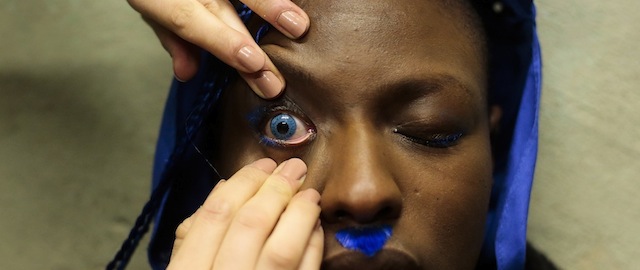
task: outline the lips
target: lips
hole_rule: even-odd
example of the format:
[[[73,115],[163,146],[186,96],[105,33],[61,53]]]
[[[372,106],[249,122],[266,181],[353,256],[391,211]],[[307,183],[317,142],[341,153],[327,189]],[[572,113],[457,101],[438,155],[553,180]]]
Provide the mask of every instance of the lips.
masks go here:
[[[395,234],[389,238],[381,249],[377,250],[376,255],[368,256],[361,251],[356,249],[349,249],[339,242],[336,236],[337,233],[344,229],[344,227],[327,224],[325,232],[325,251],[321,269],[326,270],[371,270],[400,269],[407,270],[422,269],[417,257],[404,246],[399,235]]]
[[[382,249],[385,244],[392,234],[392,227],[389,225],[378,225],[374,226],[369,226],[345,228],[338,231],[335,236],[337,241],[344,247],[351,250],[359,251],[369,257],[373,256]]]
[[[415,270],[420,269],[420,268],[416,260],[406,252],[392,248],[384,248],[373,257],[369,257],[360,252],[350,250],[346,250],[335,255],[327,257],[322,263],[321,270],[348,270],[356,269],[379,270],[392,269]]]

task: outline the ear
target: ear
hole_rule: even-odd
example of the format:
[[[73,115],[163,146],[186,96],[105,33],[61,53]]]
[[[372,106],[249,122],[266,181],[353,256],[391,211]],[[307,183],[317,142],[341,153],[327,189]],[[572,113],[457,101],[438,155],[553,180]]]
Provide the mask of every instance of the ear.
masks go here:
[[[499,153],[501,147],[498,141],[501,133],[500,128],[500,124],[502,116],[502,108],[497,105],[492,105],[489,109],[489,121],[490,135],[492,158],[492,170],[495,170],[497,157],[496,155]]]
[[[499,133],[500,131],[500,121],[502,117],[502,109],[500,106],[496,105],[492,105],[490,108],[489,114],[489,118],[490,132],[492,137]]]

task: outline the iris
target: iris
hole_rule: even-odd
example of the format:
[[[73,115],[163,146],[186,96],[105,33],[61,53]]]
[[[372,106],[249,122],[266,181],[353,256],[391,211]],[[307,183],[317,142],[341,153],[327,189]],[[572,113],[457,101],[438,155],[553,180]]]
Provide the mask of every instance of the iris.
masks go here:
[[[295,133],[297,129],[297,124],[294,118],[290,114],[281,113],[272,118],[270,122],[270,130],[276,139],[281,140],[287,140],[291,138]]]

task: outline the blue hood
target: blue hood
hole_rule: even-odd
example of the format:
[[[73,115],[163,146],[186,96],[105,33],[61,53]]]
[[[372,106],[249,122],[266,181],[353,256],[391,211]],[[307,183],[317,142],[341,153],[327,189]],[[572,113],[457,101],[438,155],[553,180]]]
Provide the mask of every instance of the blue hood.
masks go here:
[[[538,146],[538,118],[541,84],[541,58],[535,23],[535,9],[533,1],[517,0],[505,0],[501,2],[478,0],[475,5],[483,19],[489,41],[490,59],[490,100],[503,107],[503,116],[500,129],[503,134],[493,142],[496,161],[494,184],[483,249],[479,263],[482,268],[513,269],[523,269],[525,259],[527,214]],[[148,252],[150,262],[154,269],[164,269],[169,261],[176,226],[199,207],[219,178],[203,157],[196,146],[200,140],[198,131],[204,119],[214,108],[220,94],[236,76],[236,72],[210,55],[204,53],[200,70],[194,79],[185,83],[174,81],[167,101],[157,146],[153,175],[153,190],[149,202],[145,205],[128,238],[108,268],[113,269],[124,268],[142,236],[146,233],[152,220],[156,220]],[[251,16],[251,12],[244,7],[238,12],[245,21]],[[257,39],[265,32],[259,31]]]

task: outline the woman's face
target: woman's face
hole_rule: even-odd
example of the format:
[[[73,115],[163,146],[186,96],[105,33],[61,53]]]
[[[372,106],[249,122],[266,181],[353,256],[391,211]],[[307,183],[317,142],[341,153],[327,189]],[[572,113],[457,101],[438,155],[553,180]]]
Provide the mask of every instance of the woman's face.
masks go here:
[[[397,269],[468,269],[474,267],[481,247],[492,182],[492,165],[486,95],[486,75],[483,46],[461,6],[430,1],[386,0],[364,0],[344,1],[324,0],[299,3],[311,17],[312,25],[306,37],[299,41],[291,41],[273,30],[262,41],[263,47],[288,81],[285,95],[273,101],[261,100],[240,80],[224,94],[221,120],[217,125],[219,151],[213,162],[224,177],[228,177],[247,163],[262,157],[270,157],[279,162],[292,157],[301,157],[309,168],[303,188],[315,188],[321,193],[322,223],[325,233],[325,269],[360,266],[369,269],[391,265]],[[382,251],[371,258],[344,248],[335,239],[335,233],[341,229],[369,225],[391,225],[394,232]]]

